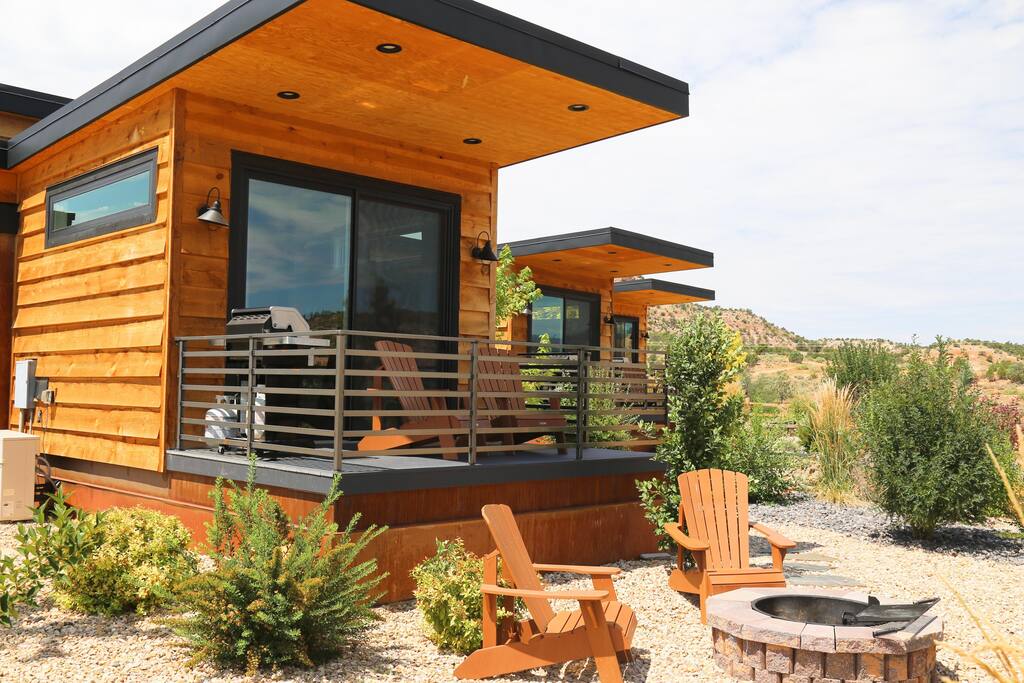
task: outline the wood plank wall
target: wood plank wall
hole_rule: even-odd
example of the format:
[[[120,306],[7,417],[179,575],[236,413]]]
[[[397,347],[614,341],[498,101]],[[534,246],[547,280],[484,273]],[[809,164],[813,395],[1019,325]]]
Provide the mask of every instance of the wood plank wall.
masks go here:
[[[38,358],[37,375],[49,378],[58,402],[34,425],[45,453],[153,470],[161,468],[163,459],[162,374],[166,344],[167,254],[172,154],[173,97],[163,95],[118,111],[17,167],[21,224],[15,250],[16,264],[12,335],[13,359]],[[49,249],[45,247],[45,199],[48,186],[152,147],[158,149],[157,220],[153,223]],[[17,416],[12,410],[8,423],[17,424]]]

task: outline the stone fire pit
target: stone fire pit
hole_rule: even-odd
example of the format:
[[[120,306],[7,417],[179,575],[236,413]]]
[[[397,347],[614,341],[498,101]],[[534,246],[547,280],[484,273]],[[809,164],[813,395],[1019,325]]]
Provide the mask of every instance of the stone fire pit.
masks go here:
[[[796,588],[757,589],[745,588],[710,597],[707,604],[708,623],[711,627],[715,661],[727,673],[735,678],[763,683],[866,683],[870,682],[931,683],[935,679],[935,643],[942,635],[942,618],[928,612],[894,633],[875,636],[873,627],[817,624],[774,617],[754,609],[754,602],[764,597],[783,596],[816,596],[842,599],[868,604],[868,595],[862,592]]]

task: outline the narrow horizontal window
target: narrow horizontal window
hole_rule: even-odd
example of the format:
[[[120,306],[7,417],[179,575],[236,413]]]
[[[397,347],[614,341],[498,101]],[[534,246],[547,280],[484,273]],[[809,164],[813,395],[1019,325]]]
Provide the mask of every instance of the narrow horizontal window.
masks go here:
[[[152,222],[156,214],[156,148],[95,170],[49,188],[47,194],[46,247],[52,247]]]

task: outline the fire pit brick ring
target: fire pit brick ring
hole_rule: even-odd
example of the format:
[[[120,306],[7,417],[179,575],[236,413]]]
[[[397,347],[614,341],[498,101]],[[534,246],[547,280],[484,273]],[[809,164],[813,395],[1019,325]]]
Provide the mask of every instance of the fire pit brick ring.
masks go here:
[[[943,634],[942,618],[929,609],[933,602],[915,610],[924,612],[912,620],[879,626],[842,625],[843,617],[869,607],[877,611],[866,593],[854,591],[794,588],[759,589],[745,588],[710,597],[707,603],[708,623],[711,627],[715,661],[728,675],[740,680],[761,683],[931,683],[938,680],[935,671],[935,644]],[[880,599],[881,611],[893,602]]]

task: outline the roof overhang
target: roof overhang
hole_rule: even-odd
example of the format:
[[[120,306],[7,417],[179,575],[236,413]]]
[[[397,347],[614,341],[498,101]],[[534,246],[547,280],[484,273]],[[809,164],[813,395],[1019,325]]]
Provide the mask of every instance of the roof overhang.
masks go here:
[[[621,278],[648,274],[714,267],[714,253],[676,243],[613,227],[577,232],[508,243],[518,266],[528,266],[535,271],[548,272],[554,271],[566,274],[582,274],[589,278]]]
[[[0,112],[8,113],[30,118],[39,119],[46,117],[70,102],[70,99],[46,93],[26,89],[0,83]]]
[[[711,290],[663,280],[648,278],[621,281],[614,283],[614,301],[616,305],[622,304],[632,306],[651,306],[710,301],[715,300],[715,291]]]
[[[14,166],[119,107],[155,89],[178,87],[264,110],[387,137],[409,144],[504,166],[688,116],[688,84],[470,0],[233,0],[109,79],[10,140],[8,166]],[[376,52],[376,45],[387,42],[402,44],[402,53],[389,55]],[[303,93],[299,100],[283,101],[276,93],[287,90]],[[591,109],[581,113],[568,111],[568,104],[586,103]],[[465,138],[480,138],[483,144],[464,145]]]

